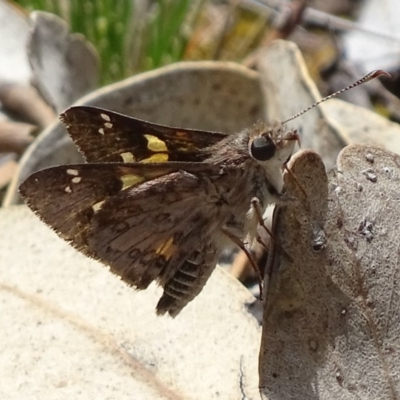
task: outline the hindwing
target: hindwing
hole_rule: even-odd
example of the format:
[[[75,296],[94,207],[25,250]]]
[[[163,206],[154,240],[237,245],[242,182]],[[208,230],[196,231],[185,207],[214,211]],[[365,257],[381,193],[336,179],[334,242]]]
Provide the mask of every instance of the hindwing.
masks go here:
[[[214,243],[215,228],[211,210],[198,205],[206,205],[211,177],[220,175],[219,169],[207,164],[189,163],[135,164],[85,164],[54,167],[34,173],[19,187],[30,208],[62,237],[81,252],[104,263],[127,283],[143,290],[155,279],[164,287],[164,294],[157,308],[158,313],[168,312],[174,316],[199,292],[215,266],[220,251]]]

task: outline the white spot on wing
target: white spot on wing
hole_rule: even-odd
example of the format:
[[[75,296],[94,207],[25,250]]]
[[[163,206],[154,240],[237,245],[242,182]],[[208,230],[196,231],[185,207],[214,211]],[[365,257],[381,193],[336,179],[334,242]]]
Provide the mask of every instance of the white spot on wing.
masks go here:
[[[81,182],[82,178],[80,177],[75,177],[72,179],[72,183],[77,183]]]
[[[113,124],[109,122],[105,122],[104,125],[105,127],[109,129],[113,127]]]
[[[102,113],[100,114],[101,118],[108,122],[110,122],[111,119],[110,119],[109,115],[105,114],[106,113]]]
[[[79,171],[75,169],[67,169],[67,171],[66,171],[68,175],[77,176],[79,175]]]
[[[72,191],[70,186],[66,186],[68,187],[65,187],[64,191],[67,193],[71,193]]]
[[[105,133],[103,128],[99,128],[98,131],[101,135],[104,135]]]

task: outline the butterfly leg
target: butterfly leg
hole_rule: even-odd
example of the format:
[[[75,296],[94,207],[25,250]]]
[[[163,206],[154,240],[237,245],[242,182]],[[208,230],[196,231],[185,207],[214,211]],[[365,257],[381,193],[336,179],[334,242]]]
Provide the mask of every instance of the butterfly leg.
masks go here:
[[[255,215],[258,221],[258,223],[268,234],[271,238],[275,240],[274,236],[272,232],[265,223],[263,216],[263,212],[261,206],[260,200],[256,197],[251,198],[251,205],[253,209]],[[265,244],[262,241],[261,237],[257,235],[257,241],[266,248]]]
[[[275,244],[280,251],[291,261],[293,261],[293,260],[290,256],[277,242],[275,237],[273,233],[268,227],[265,223],[263,216],[262,211],[261,205],[259,199],[255,197],[254,196],[251,200],[251,204],[253,208],[255,214],[258,220],[259,225],[264,229],[275,243]],[[256,240],[268,251],[270,250],[269,249],[265,244],[262,239],[259,235],[257,235]]]
[[[262,298],[263,289],[262,288],[262,284],[263,278],[262,278],[260,270],[253,256],[241,239],[233,233],[226,228],[222,228],[222,232],[234,243],[245,253],[258,277],[259,282],[260,298]]]

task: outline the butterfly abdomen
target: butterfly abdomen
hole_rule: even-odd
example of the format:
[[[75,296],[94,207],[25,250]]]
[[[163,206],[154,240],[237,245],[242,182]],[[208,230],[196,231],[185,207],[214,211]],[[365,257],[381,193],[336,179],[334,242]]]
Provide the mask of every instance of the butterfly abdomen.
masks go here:
[[[215,267],[217,254],[215,249],[209,249],[204,251],[195,251],[190,257],[186,259],[171,278],[163,285],[164,292],[157,305],[157,314],[161,315],[167,312],[174,317],[192,300],[199,294]]]

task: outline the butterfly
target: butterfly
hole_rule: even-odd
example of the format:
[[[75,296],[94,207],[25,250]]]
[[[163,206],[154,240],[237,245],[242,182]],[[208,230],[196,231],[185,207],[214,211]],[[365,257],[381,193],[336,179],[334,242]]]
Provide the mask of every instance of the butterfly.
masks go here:
[[[230,236],[243,241],[248,233],[255,237],[258,220],[251,206],[252,198],[257,198],[261,214],[269,204],[279,200],[282,184],[282,167],[292,154],[298,136],[295,131],[285,131],[281,123],[270,127],[260,124],[237,134],[228,134],[176,128],[158,125],[95,107],[80,106],[68,108],[61,116],[69,134],[86,160],[85,164],[58,166],[35,172],[20,187],[20,192],[31,209],[63,238],[82,253],[104,263],[127,283],[138,289],[146,289],[154,279],[163,287],[164,292],[157,306],[157,313],[175,316],[200,292],[216,265],[221,252],[230,242]]]
[[[61,237],[82,253],[103,263],[129,285],[139,289],[145,289],[155,280],[164,290],[156,308],[159,315],[167,313],[174,317],[200,293],[216,265],[222,250],[233,242],[245,249],[244,240],[257,238],[257,226],[267,205],[288,200],[282,193],[283,179],[282,170],[292,154],[299,139],[298,131],[285,128],[285,123],[257,124],[250,128],[234,134],[168,127],[133,118],[108,110],[87,106],[74,106],[60,115],[72,139],[86,160],[84,164],[56,166],[33,173],[20,185],[20,192],[30,208]],[[380,70],[363,77],[357,84],[367,81],[380,74]]]

